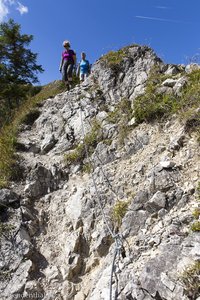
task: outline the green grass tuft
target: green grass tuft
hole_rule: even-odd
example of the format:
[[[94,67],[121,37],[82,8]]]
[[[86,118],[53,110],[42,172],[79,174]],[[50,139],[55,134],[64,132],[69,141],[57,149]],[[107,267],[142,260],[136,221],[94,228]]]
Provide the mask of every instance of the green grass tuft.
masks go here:
[[[89,155],[91,155],[94,151],[99,141],[100,142],[102,139],[102,135],[100,123],[95,120],[94,119],[91,130],[89,133],[85,135],[83,142],[77,145],[77,147],[73,150],[69,152],[64,155],[64,161],[67,166],[71,166],[69,165],[74,164],[80,163],[82,166],[83,164],[83,160],[85,159],[86,155],[86,148]],[[88,169],[88,167],[83,168],[86,169]]]
[[[11,233],[15,228],[15,226],[10,224],[5,224],[1,222],[0,223],[0,238],[3,236],[7,236],[11,234]]]
[[[166,78],[155,69],[153,69],[147,83],[145,93],[137,97],[134,101],[134,116],[137,123],[146,122],[150,122],[154,120],[166,119],[175,113],[185,124],[185,128],[187,132],[196,131],[198,135],[198,139],[200,142],[200,111],[199,107],[200,91],[200,70],[196,70],[187,75],[188,83],[183,89],[181,96],[170,95],[166,94],[158,94],[157,89],[160,85]]]
[[[111,51],[109,52],[101,58],[102,60],[106,62],[108,66],[112,68],[114,66],[119,65],[122,61],[125,56],[126,58],[126,53],[125,53],[122,48],[121,50],[115,51]]]
[[[195,232],[199,232],[200,230],[200,221],[195,221],[191,226],[191,230]]]
[[[184,285],[185,290],[186,294],[189,298],[189,299],[194,300],[200,295],[200,261],[196,261],[195,263],[186,269],[183,273],[180,278]]]
[[[113,209],[112,214],[112,218],[115,224],[119,227],[121,226],[123,218],[124,217],[126,213],[128,208],[129,202],[128,200],[118,200],[114,206]]]
[[[199,219],[200,215],[200,208],[195,208],[192,214],[193,214],[193,216],[197,221]]]
[[[131,103],[128,99],[124,98],[117,104],[117,105],[114,111],[108,113],[107,121],[111,123],[118,124],[119,137],[118,135],[120,145],[124,144],[124,140],[127,136],[131,128],[132,127],[128,126],[128,122],[130,121],[133,116],[133,112],[131,107]]]

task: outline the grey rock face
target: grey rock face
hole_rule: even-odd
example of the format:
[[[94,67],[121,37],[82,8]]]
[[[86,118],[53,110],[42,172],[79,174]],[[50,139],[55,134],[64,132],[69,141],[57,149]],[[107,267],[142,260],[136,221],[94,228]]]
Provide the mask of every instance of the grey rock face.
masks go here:
[[[200,66],[196,63],[192,63],[188,65],[187,65],[185,69],[186,72],[189,73],[190,73],[195,70],[199,70]]]
[[[32,264],[31,260],[27,260],[26,262],[22,263],[16,271],[14,275],[4,291],[4,295],[9,299],[11,299],[12,296],[11,295],[14,297],[18,295],[22,295],[22,292],[26,283],[27,279],[28,279],[30,270],[31,270]]]
[[[17,152],[24,170],[23,181],[11,183],[11,189],[0,189],[0,207],[1,211],[0,236],[0,294],[7,300],[13,300],[18,295],[28,299],[35,295],[44,300],[107,300],[112,290],[112,296],[119,300],[191,300],[186,287],[181,280],[181,276],[186,268],[193,266],[200,256],[200,246],[199,233],[190,231],[194,221],[193,210],[199,208],[196,200],[199,175],[199,146],[194,135],[188,135],[175,116],[164,123],[141,124],[136,126],[134,118],[127,120],[127,131],[121,144],[120,141],[119,119],[112,122],[109,118],[124,98],[133,106],[135,98],[145,92],[146,85],[152,68],[158,68],[163,75],[171,76],[161,84],[156,93],[181,95],[184,87],[187,83],[187,77],[183,66],[165,65],[149,47],[134,45],[123,49],[123,54],[118,63],[112,66],[105,56],[96,62],[88,79],[68,92],[62,93],[53,98],[45,100],[34,123],[28,126],[24,126],[19,135]],[[66,155],[69,160],[66,164]],[[113,274],[111,281],[111,269]]]
[[[42,154],[46,153],[52,149],[56,143],[56,141],[54,135],[49,135],[51,136],[46,136],[43,142],[42,143],[41,148],[41,152]]]
[[[8,189],[0,189],[0,209],[6,209],[10,207],[17,208],[19,207],[20,203],[20,196],[18,195],[14,192]]]
[[[165,194],[159,191],[157,191],[150,200],[146,203],[145,207],[147,210],[148,211],[152,213],[153,212],[159,211],[161,209],[166,207],[166,198]]]
[[[166,75],[175,75],[179,73],[181,69],[181,68],[178,67],[180,66],[170,64],[169,66],[168,64],[167,70],[165,72]]]
[[[168,170],[159,165],[153,169],[150,174],[149,179],[150,185],[149,187],[151,192],[154,193],[157,191],[165,192],[174,187],[176,182],[178,181],[179,173],[175,170]]]
[[[173,87],[173,92],[174,90],[175,95],[181,96],[181,93],[183,89],[187,84],[187,79],[184,77],[182,77],[178,79]]]
[[[58,184],[63,175],[61,171],[57,170],[57,168],[52,168],[52,171],[47,169],[43,166],[42,165],[38,165],[30,174],[28,179],[27,180],[28,182],[25,187],[24,191],[27,197],[33,198],[37,198],[45,195],[58,188]]]
[[[140,94],[144,92],[145,84],[151,67],[157,63],[163,64],[150,48],[138,46],[137,45],[132,47],[128,47],[125,49],[126,55],[117,69],[108,68],[106,60],[101,59],[97,62],[93,68],[93,77],[97,80],[100,87],[103,92],[106,99],[107,103],[112,104],[119,102],[121,98],[133,99]]]

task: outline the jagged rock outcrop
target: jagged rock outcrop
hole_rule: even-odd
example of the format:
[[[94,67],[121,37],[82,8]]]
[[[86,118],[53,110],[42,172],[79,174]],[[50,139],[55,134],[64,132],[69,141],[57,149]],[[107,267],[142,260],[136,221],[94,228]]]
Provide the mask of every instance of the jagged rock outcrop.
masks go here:
[[[199,147],[195,136],[189,135],[175,116],[166,123],[141,124],[133,127],[134,121],[127,123],[128,130],[123,137],[123,143],[120,142],[121,131],[118,122],[110,122],[110,114],[124,98],[132,104],[136,96],[143,94],[151,68],[158,67],[163,74],[180,74],[179,77],[164,80],[160,88],[161,93],[180,93],[187,81],[185,75],[189,70],[189,66],[165,65],[150,48],[142,46],[131,46],[125,48],[118,67],[109,64],[107,60],[102,58],[94,64],[92,73],[86,81],[69,92],[59,94],[54,98],[47,99],[40,108],[40,113],[30,128],[21,130],[18,139],[20,162],[23,166],[24,176],[20,183],[12,183],[12,191],[0,189],[0,210],[2,203],[6,205],[1,213],[3,224],[15,224],[10,227],[6,227],[1,239],[0,277],[1,275],[0,292],[2,299],[22,299],[103,300],[110,299],[110,293],[112,288],[112,299],[129,300],[184,300],[197,299],[199,295],[187,293],[186,288],[181,280],[181,275],[185,268],[191,266],[200,259],[200,234],[190,230],[193,221],[192,210],[199,205],[195,199],[199,177]],[[120,249],[116,257],[112,282],[110,282],[112,264],[117,242]],[[118,220],[113,217],[118,202],[127,204],[118,213]],[[89,162],[83,144],[89,148]],[[84,171],[84,167],[89,169],[89,173]]]

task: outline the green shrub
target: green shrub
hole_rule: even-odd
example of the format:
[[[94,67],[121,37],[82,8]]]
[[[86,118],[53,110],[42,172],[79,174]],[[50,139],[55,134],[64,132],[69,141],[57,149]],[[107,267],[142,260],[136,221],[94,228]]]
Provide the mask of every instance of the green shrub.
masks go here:
[[[11,234],[11,233],[15,228],[15,226],[13,225],[0,222],[0,239],[3,235],[6,236],[7,236]]]
[[[0,270],[0,281],[9,280],[10,280],[12,276],[11,271],[7,270],[9,271],[6,271]]]
[[[170,77],[162,74],[157,67],[153,67],[151,71],[146,85],[145,93],[137,97],[134,101],[134,116],[137,123],[140,123],[144,121],[148,122],[165,117],[168,117],[171,113],[175,113],[177,109],[178,102],[175,96],[167,94],[159,94],[157,91],[158,88],[164,80]]]
[[[200,221],[195,221],[191,226],[192,231],[200,231]],[[192,214],[194,218],[194,219],[199,220],[200,216],[200,208],[198,207],[196,207],[193,212]],[[196,198],[198,202],[200,199],[200,182],[199,182],[196,189]]]
[[[124,58],[129,56],[129,52],[130,48],[139,47],[141,47],[137,44],[132,44],[127,46],[126,46],[116,51],[110,51],[101,58],[108,66],[114,69],[116,69],[116,67],[120,65]],[[147,46],[146,50],[148,48]]]
[[[133,114],[131,106],[131,102],[128,99],[124,98],[116,105],[116,108],[112,111],[108,113],[108,115],[107,120],[111,123],[115,123],[113,124],[119,123],[122,118],[124,117],[127,121],[128,122],[131,118]]]
[[[198,231],[200,231],[200,221],[195,221],[191,226],[191,230],[195,232]]]
[[[120,145],[124,145],[124,143],[125,137],[126,139],[131,129],[131,127],[128,127],[127,123],[124,119],[119,123],[118,129],[119,133],[118,136],[118,140]]]
[[[108,66],[112,68],[115,67],[115,66],[120,64],[123,59],[126,55],[126,54],[123,49],[121,49],[117,51],[111,51],[109,52],[101,58],[104,62],[105,61]]]
[[[144,121],[151,121],[160,119],[164,117],[166,118],[167,117],[171,114],[176,112],[177,108],[177,100],[173,96],[165,94],[161,95],[156,95],[155,91],[154,93],[150,94],[146,93],[144,94],[146,95],[137,97],[137,98],[134,103],[134,116],[136,120],[137,123],[140,123]]]
[[[80,163],[82,166],[83,162],[83,161],[86,156],[86,148],[89,156],[90,155],[91,155],[99,142],[102,140],[101,127],[99,123],[95,120],[94,119],[92,126],[91,131],[85,135],[85,136],[82,143],[79,144],[75,149],[70,152],[65,154],[64,157],[64,161],[68,167],[69,166],[72,164]]]
[[[198,220],[200,216],[200,208],[195,208],[195,210],[193,212],[193,217]]]
[[[91,164],[89,163],[85,163],[82,168],[82,170],[85,174],[86,173],[90,174],[93,170],[93,168]]]
[[[72,165],[70,164],[75,164],[79,162],[81,162],[82,164],[83,158],[84,160],[86,154],[85,152],[85,148],[84,144],[79,144],[75,149],[68,153],[64,155],[64,161],[67,166]]]
[[[16,131],[12,129],[14,128],[11,126],[6,126],[0,135],[0,188],[6,187],[8,185],[8,181],[11,177],[14,172],[15,158],[15,151],[16,135]]]
[[[185,127],[186,131],[190,132],[192,131],[196,131],[198,135],[198,139],[200,139],[200,115],[199,106],[200,100],[199,102],[200,96],[200,70],[196,70],[188,74],[188,83],[184,90],[182,97],[181,96],[180,101],[181,119],[185,121]]]
[[[186,269],[183,273],[180,278],[184,285],[185,290],[186,294],[189,298],[189,299],[194,300],[200,295],[200,261],[197,261],[191,266]]]
[[[118,200],[114,206],[113,209],[112,214],[112,218],[115,224],[119,227],[121,226],[123,218],[124,217],[126,213],[128,208],[129,202],[128,200],[124,201],[126,200]]]
[[[198,135],[200,138],[200,131],[199,133],[200,123],[200,113],[198,110],[199,106],[200,88],[200,84],[199,80],[200,76],[200,71],[198,70],[191,73],[187,75],[188,81],[187,85],[183,88],[182,95],[178,96],[166,94],[161,94],[157,92],[157,89],[166,77],[159,73],[158,69],[153,69],[148,79],[146,87],[144,94],[137,97],[134,101],[134,116],[138,124],[144,121],[149,122],[153,120],[157,120],[168,117],[176,113],[179,117],[179,118],[185,122],[186,130],[190,131],[194,129],[199,132]]]
[[[116,106],[115,110],[111,112],[108,113],[108,117],[107,118],[108,122],[116,124],[118,124],[118,128],[119,134],[118,139],[119,137],[119,143],[122,144],[124,143],[124,140],[127,136],[131,128],[132,127],[128,126],[128,123],[131,119],[133,115],[132,109],[131,107],[131,103],[128,99],[124,98],[116,105]]]
[[[197,189],[197,200],[200,201],[200,182],[198,182]]]

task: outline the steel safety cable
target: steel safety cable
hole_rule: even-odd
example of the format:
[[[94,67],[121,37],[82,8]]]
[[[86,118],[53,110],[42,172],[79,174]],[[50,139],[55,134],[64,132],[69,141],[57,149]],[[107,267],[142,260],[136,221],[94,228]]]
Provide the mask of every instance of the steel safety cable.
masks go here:
[[[93,172],[92,171],[91,177],[92,175],[92,179],[97,197],[97,198],[104,222],[106,224],[107,228],[110,233],[112,237],[115,241],[115,247],[114,254],[112,262],[111,272],[110,279],[110,300],[112,300],[112,283],[114,273],[116,278],[117,274],[115,272],[115,263],[117,255],[119,256],[120,254],[121,248],[123,247],[123,243],[122,238],[119,234],[114,234],[112,230],[109,225],[105,215],[103,207],[101,201],[102,199],[97,187]],[[91,166],[92,166],[94,172],[94,163],[93,165],[91,158],[90,160],[88,149],[84,139],[85,137],[85,131],[84,126],[82,113],[83,109],[82,108],[80,104],[80,114],[81,124],[82,136],[85,150],[87,159]],[[117,294],[117,290],[116,288],[116,292]]]
[[[117,193],[114,189],[108,177],[104,171],[102,166],[103,164],[101,158],[99,156],[98,151],[96,151],[95,155],[99,161],[100,163],[100,169],[103,175],[103,176],[105,179],[109,187],[112,192],[117,198],[118,200],[119,198],[119,197]],[[91,122],[87,119],[87,121],[90,126],[91,128],[92,126]]]
[[[115,236],[110,227],[106,218],[103,207],[101,201],[101,195],[100,195],[98,190],[97,187],[93,172],[92,171],[91,177],[92,175],[92,179],[94,186],[97,197],[98,202],[100,207],[103,218],[108,230],[113,238],[115,237]],[[93,168],[94,168],[90,158],[89,156],[88,149],[84,140],[85,136],[85,132],[83,124],[82,109],[81,107],[80,111],[81,125],[83,140],[85,150],[87,158],[88,161]]]

